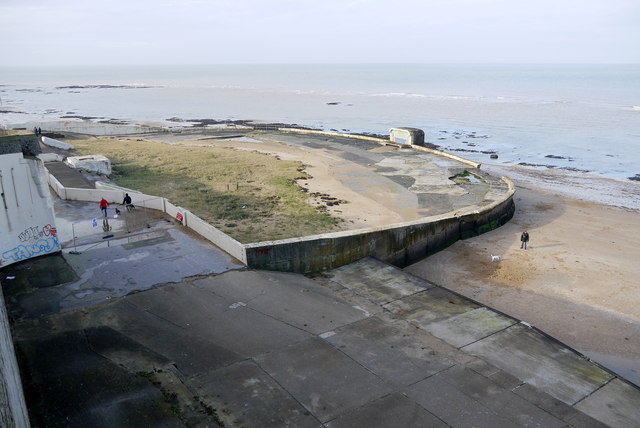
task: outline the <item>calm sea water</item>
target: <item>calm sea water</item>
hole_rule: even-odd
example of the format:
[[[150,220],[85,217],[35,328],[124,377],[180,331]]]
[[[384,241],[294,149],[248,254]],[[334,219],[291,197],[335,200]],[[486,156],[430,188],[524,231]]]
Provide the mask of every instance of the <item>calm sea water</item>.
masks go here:
[[[427,140],[445,149],[483,163],[530,164],[585,171],[621,181],[640,173],[640,65],[415,65],[249,65],[65,68],[0,68],[0,126],[51,121],[64,116],[88,116],[109,119],[162,122],[169,118],[194,119],[235,119],[283,122],[339,131],[385,133],[393,126],[409,126],[425,129]],[[499,160],[489,160],[489,154],[481,152],[497,152]]]

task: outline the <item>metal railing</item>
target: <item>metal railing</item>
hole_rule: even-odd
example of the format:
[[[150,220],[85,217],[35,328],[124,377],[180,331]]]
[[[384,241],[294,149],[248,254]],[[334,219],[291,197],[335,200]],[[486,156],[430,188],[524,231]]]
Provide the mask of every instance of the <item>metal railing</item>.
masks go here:
[[[158,219],[163,213],[149,208],[148,205],[156,204],[163,198],[155,198],[128,205],[112,205],[107,209],[108,216],[99,216],[77,222],[71,223],[71,240],[64,243],[63,248],[73,247],[73,252],[79,253],[78,248],[85,250],[101,245],[109,246],[109,242],[113,239],[117,239],[139,233],[151,227],[151,223]]]

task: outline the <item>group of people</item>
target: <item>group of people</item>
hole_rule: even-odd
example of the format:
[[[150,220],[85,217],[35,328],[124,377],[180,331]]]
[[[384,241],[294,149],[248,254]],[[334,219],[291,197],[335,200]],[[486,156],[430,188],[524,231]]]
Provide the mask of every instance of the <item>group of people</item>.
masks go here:
[[[34,132],[36,136],[41,136],[42,134],[41,128],[39,127],[34,127]]]
[[[129,193],[125,193],[125,196],[123,200],[122,205],[124,205],[126,210],[129,211],[133,210],[135,208],[133,204],[132,203],[132,198],[127,194]],[[108,201],[103,197],[100,202],[99,206],[102,212],[104,217],[107,218],[107,209],[109,205]],[[117,213],[119,212],[118,208],[117,210],[116,208]]]

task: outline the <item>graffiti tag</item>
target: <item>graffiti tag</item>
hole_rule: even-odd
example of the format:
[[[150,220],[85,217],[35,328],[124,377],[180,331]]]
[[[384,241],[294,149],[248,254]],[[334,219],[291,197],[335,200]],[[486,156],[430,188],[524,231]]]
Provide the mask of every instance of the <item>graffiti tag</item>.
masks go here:
[[[60,245],[56,236],[52,236],[47,238],[37,240],[34,244],[21,245],[6,251],[2,254],[3,259],[15,262],[30,258],[41,254],[45,254],[60,250]]]
[[[255,248],[254,250],[254,254],[257,255],[265,255],[269,253],[272,249],[271,247],[265,247],[263,248]]]
[[[57,229],[49,224],[48,224],[41,227],[39,226],[30,227],[26,229],[21,233],[18,236],[21,242],[27,242],[50,236],[53,237],[57,236]]]

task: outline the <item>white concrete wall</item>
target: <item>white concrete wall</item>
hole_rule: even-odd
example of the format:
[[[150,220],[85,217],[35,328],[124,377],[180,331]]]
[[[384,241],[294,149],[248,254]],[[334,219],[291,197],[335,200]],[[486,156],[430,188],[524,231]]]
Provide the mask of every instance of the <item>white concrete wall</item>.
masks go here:
[[[59,251],[61,249],[58,240],[53,206],[47,184],[47,174],[42,162],[37,159],[25,159],[21,153],[13,153],[0,156],[0,191],[2,195],[0,199],[0,266],[4,266],[30,258]]]
[[[18,366],[15,355],[10,329],[9,322],[5,308],[5,304],[2,293],[0,291],[0,427],[26,428],[30,426]]]
[[[49,146],[65,150],[69,150],[74,149],[74,146],[68,143],[63,142],[55,139],[44,136],[42,136],[41,139],[42,143],[48,146]]]
[[[247,262],[243,244],[230,237],[189,211],[173,204],[165,198],[141,193],[136,193],[126,190],[132,198],[132,203],[137,207],[144,207],[160,211],[181,222],[183,226],[188,227],[223,250],[243,263]],[[110,203],[121,204],[126,191],[120,190],[64,188],[53,175],[48,174],[49,185],[61,199],[94,202],[98,203],[103,196]]]

